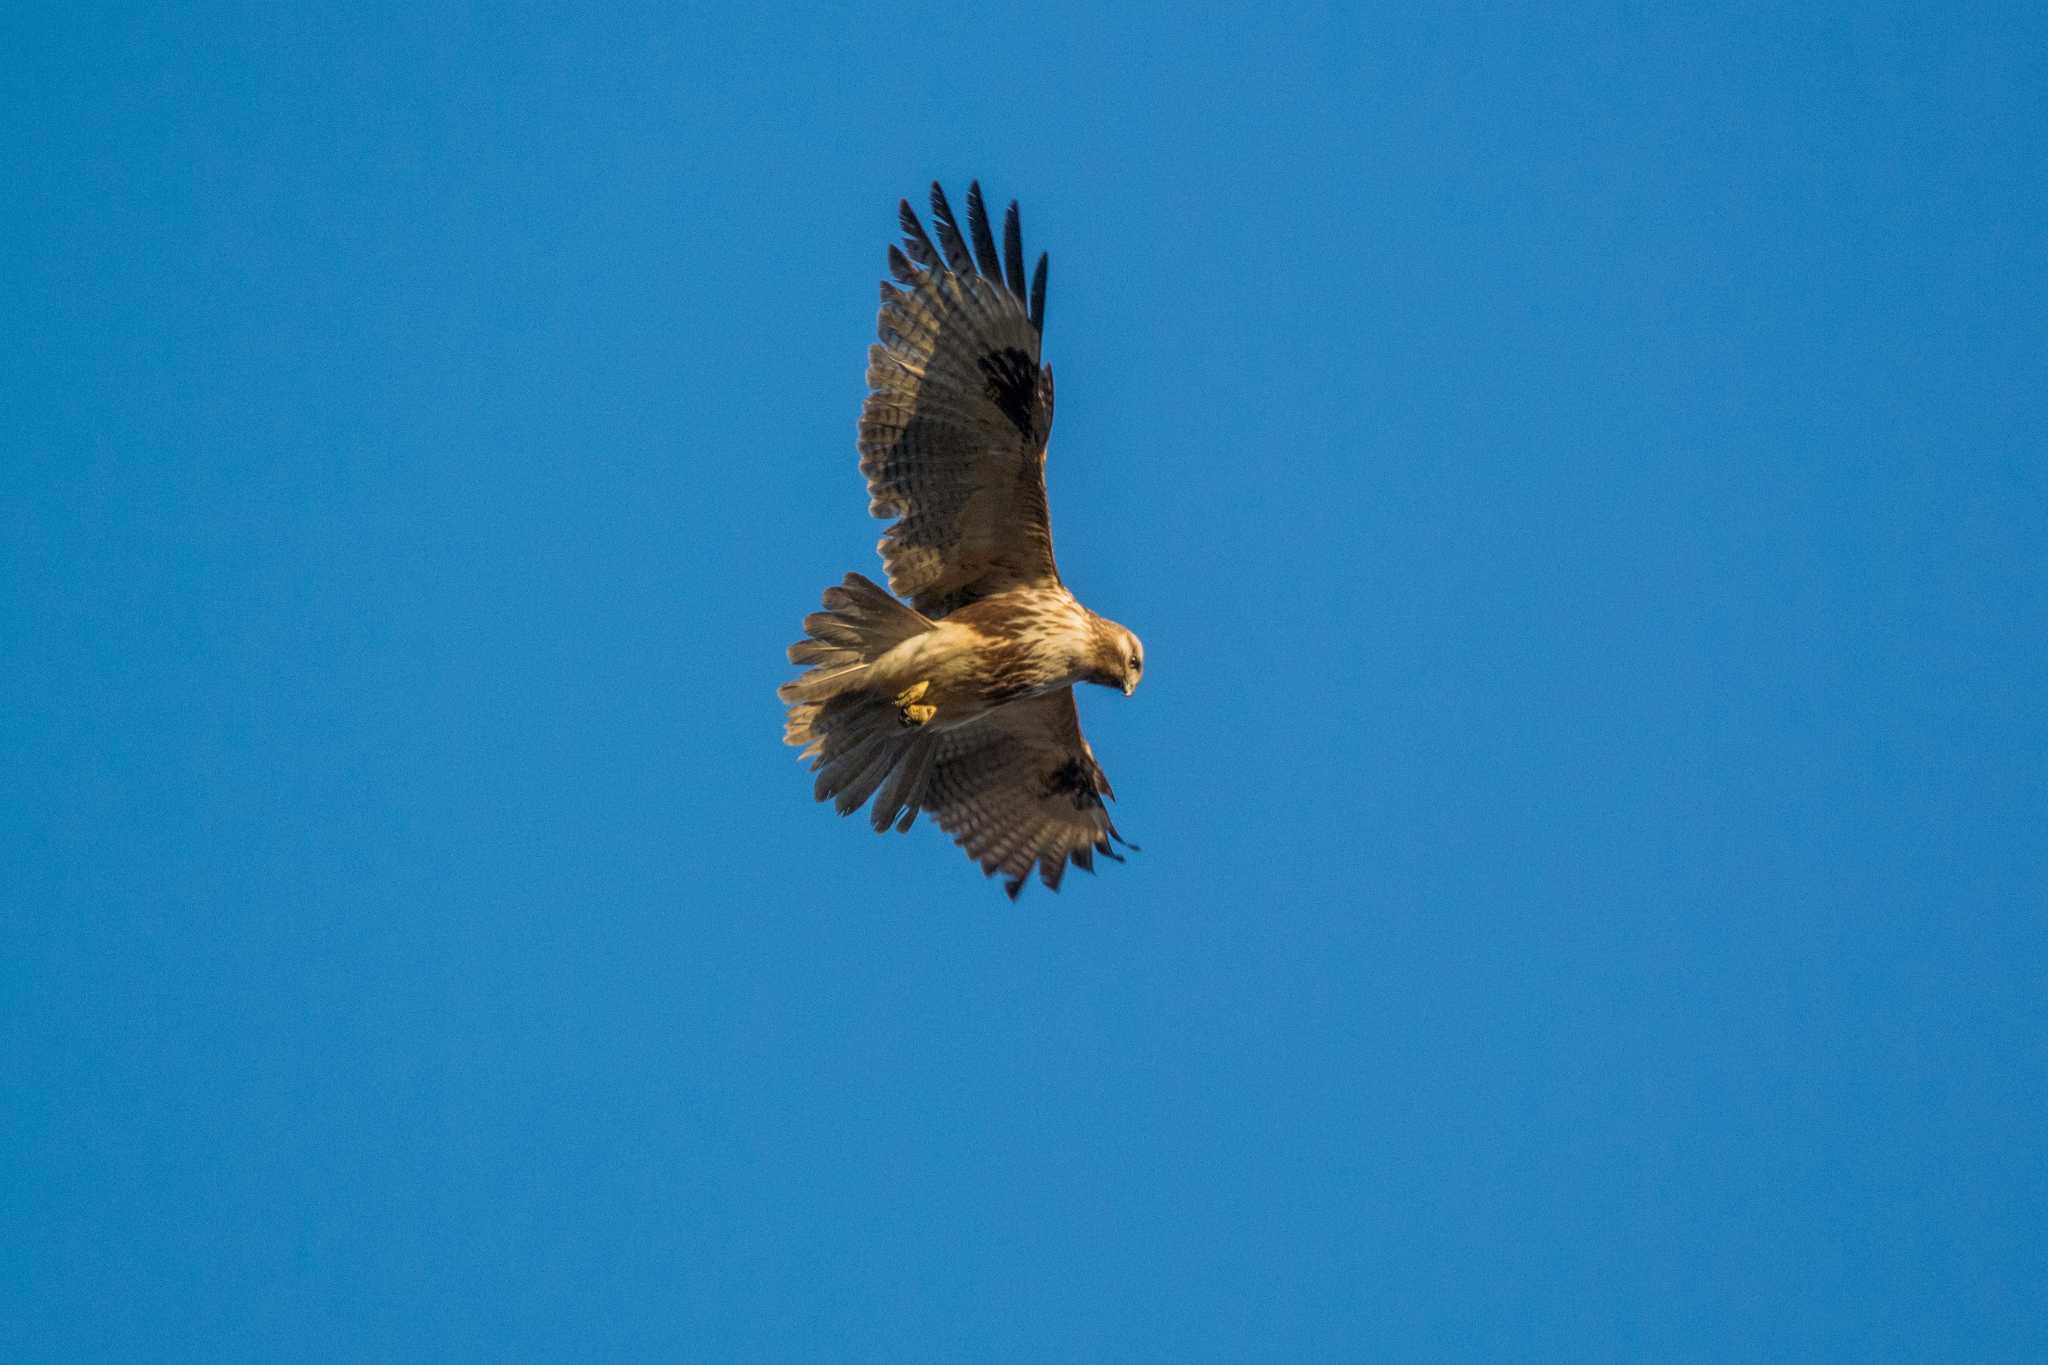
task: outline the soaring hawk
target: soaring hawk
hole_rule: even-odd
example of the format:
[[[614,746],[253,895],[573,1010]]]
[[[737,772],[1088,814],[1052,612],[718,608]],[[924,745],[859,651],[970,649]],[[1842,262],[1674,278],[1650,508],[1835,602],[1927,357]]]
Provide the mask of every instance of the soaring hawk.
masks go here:
[[[965,236],[940,186],[930,194],[936,244],[906,200],[899,207],[904,243],[890,248],[878,322],[879,343],[871,347],[858,443],[873,516],[895,520],[878,544],[893,595],[856,573],[829,589],[788,658],[809,670],[778,690],[788,709],[784,738],[813,763],[816,797],[848,815],[873,797],[872,826],[905,830],[926,810],[989,876],[1001,871],[1013,899],[1033,871],[1056,891],[1069,862],[1091,871],[1096,853],[1121,861],[1111,843],[1125,843],[1103,805],[1112,790],[1079,726],[1072,684],[1086,681],[1133,692],[1143,673],[1143,647],[1133,632],[1086,609],[1065,587],[1054,561],[1043,472],[1053,412],[1053,371],[1040,363],[1047,261],[1042,254],[1027,286],[1017,205],[1009,205],[999,254],[978,183],[968,189]]]

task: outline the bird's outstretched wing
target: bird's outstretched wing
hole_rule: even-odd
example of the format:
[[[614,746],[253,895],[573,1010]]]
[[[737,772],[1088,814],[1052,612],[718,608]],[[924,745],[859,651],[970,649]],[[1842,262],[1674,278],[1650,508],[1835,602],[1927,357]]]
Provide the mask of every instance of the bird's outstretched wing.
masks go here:
[[[1041,881],[1056,891],[1069,862],[1092,872],[1096,853],[1121,861],[1111,843],[1125,843],[1103,804],[1114,793],[1081,732],[1071,687],[1000,707],[984,719],[937,736],[938,747],[918,802],[988,874],[1003,873],[1007,893],[1014,899],[1036,866]]]
[[[1009,205],[999,255],[978,183],[969,187],[966,238],[937,183],[930,191],[935,244],[906,200],[899,206],[904,242],[888,250],[891,282],[882,283],[877,344],[871,347],[858,443],[874,516],[896,519],[878,545],[893,591],[933,618],[1008,587],[1057,584],[1042,464],[1054,407],[1051,370],[1039,364],[1047,262],[1041,254],[1027,291],[1018,207]]]

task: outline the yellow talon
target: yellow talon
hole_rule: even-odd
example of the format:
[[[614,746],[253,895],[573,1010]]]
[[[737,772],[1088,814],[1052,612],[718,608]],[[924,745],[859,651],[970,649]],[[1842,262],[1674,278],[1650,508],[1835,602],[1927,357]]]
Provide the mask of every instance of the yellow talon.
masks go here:
[[[905,726],[922,726],[930,721],[936,714],[936,706],[928,704],[916,704],[928,693],[930,685],[928,679],[916,683],[902,691],[896,699],[900,722]]]

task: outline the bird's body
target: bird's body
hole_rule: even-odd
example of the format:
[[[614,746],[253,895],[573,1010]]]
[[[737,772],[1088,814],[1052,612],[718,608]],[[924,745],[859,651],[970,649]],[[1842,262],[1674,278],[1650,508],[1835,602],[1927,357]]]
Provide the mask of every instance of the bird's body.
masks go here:
[[[929,811],[988,873],[1003,872],[1012,897],[1033,869],[1055,890],[1068,863],[1088,868],[1120,838],[1102,803],[1111,790],[1079,728],[1071,687],[1088,681],[1132,692],[1143,672],[1143,650],[1133,633],[1085,608],[1064,585],[1053,562],[1043,471],[1053,398],[1051,370],[1039,364],[1046,262],[1041,256],[1027,299],[1017,207],[1009,208],[999,257],[977,184],[970,188],[966,237],[937,185],[932,187],[936,247],[906,202],[901,208],[905,245],[890,250],[890,270],[903,289],[886,283],[859,434],[873,514],[896,519],[879,546],[893,587],[909,605],[855,573],[830,590],[789,657],[810,670],[779,689],[790,708],[784,737],[814,762],[816,796],[848,814],[872,798],[875,829],[908,828],[919,810]]]
[[[894,696],[923,682],[928,689],[917,700],[935,709],[925,728],[938,732],[971,723],[996,707],[1088,681],[1104,681],[1121,687],[1121,665],[1111,678],[1099,658],[1105,631],[1122,629],[1093,614],[1062,588],[1051,591],[1019,590],[979,600],[934,623],[932,628],[892,647],[872,664],[868,685],[875,691]]]

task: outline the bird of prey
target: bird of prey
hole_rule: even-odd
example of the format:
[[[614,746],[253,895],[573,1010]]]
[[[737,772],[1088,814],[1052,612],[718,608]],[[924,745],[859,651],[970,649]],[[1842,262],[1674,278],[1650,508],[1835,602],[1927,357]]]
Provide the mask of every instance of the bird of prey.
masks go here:
[[[1047,261],[1041,254],[1027,287],[1018,208],[1009,204],[999,254],[978,182],[967,192],[965,233],[938,183],[930,190],[934,242],[906,199],[898,205],[903,244],[889,248],[875,343],[870,349],[858,444],[873,516],[895,521],[877,544],[893,595],[855,572],[827,591],[788,658],[809,670],[778,689],[787,710],[785,740],[812,761],[816,797],[848,815],[873,797],[873,828],[906,830],[924,810],[1014,899],[1033,871],[1055,891],[1069,863],[1091,871],[1096,853],[1121,861],[1111,843],[1125,843],[1103,804],[1112,789],[1080,728],[1072,684],[1097,683],[1131,694],[1143,674],[1144,651],[1135,633],[1087,609],[1066,588],[1054,560],[1043,471],[1053,412],[1053,371],[1040,363]]]

